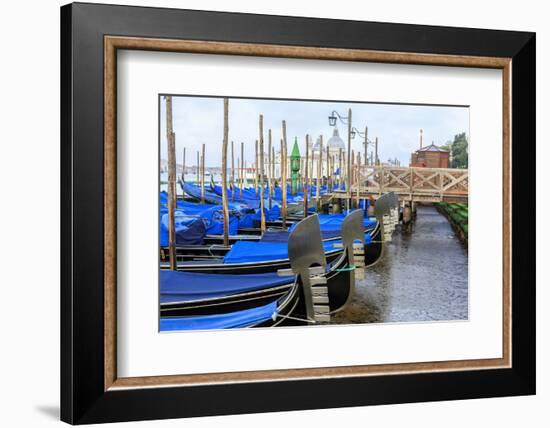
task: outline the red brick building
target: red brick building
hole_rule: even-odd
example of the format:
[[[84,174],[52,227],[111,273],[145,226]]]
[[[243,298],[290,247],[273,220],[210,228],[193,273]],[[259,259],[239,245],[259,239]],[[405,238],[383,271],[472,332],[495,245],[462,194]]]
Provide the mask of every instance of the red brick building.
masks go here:
[[[450,154],[449,151],[442,149],[434,144],[432,143],[430,146],[423,147],[411,154],[411,167],[441,168],[449,168],[449,158]]]

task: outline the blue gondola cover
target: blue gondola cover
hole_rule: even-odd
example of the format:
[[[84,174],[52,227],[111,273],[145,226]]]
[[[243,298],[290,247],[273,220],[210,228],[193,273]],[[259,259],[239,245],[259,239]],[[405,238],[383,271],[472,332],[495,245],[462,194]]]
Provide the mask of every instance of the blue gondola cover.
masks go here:
[[[321,231],[332,231],[336,230],[340,231],[343,221],[347,214],[318,214]],[[367,217],[365,217],[364,222],[365,228],[371,227],[376,224],[376,219]],[[289,231],[294,229],[295,224],[290,227]]]
[[[261,236],[260,242],[272,242],[287,243],[290,235],[290,231],[274,230],[268,230]],[[328,230],[321,232],[323,240],[334,239],[340,237],[340,230]]]
[[[249,327],[273,318],[277,312],[277,302],[275,301],[269,304],[255,308],[230,313],[222,314],[198,316],[178,317],[160,318],[160,331],[175,331],[198,330],[224,329]]]
[[[206,234],[206,224],[200,217],[194,216],[187,216],[176,210],[175,215],[176,245],[201,245]],[[160,227],[159,234],[160,246],[165,247],[169,245],[168,230],[168,213],[161,215]]]
[[[291,277],[281,277],[274,273],[251,274],[235,275],[212,274],[172,271],[165,270],[160,272],[160,300],[161,304],[165,303],[182,302],[227,296],[245,292],[264,289],[289,284],[295,280]]]
[[[178,200],[177,203],[177,210],[180,211],[179,215],[194,216],[199,216],[205,221],[206,229],[206,234],[223,234],[223,210],[221,205],[209,204],[208,203],[202,204]],[[238,210],[230,208],[229,225],[229,234],[233,235],[238,233],[240,219],[249,215],[250,214],[243,214]],[[167,192],[160,192],[160,211],[161,215],[168,213],[167,202]]]
[[[225,264],[242,263],[256,263],[265,261],[282,260],[288,260],[288,242],[265,242],[237,241],[223,259]],[[323,242],[325,251],[331,251],[336,249],[335,244],[337,245],[339,241]]]

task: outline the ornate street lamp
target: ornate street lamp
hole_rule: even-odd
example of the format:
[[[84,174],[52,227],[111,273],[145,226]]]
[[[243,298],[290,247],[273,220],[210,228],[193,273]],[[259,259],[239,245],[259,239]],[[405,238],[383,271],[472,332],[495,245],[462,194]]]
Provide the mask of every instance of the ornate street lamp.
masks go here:
[[[351,138],[354,139],[356,135],[358,135],[363,138],[364,138],[364,142],[363,143],[364,147],[365,159],[368,159],[367,152],[367,146],[370,145],[374,146],[376,154],[378,153],[377,140],[375,141],[369,140],[367,136],[368,130],[368,128],[365,128],[365,131],[361,132],[357,128],[353,127],[350,133]],[[377,159],[375,162],[378,163]]]
[[[353,127],[351,131],[351,137],[352,139],[355,138],[356,134],[363,138],[365,138],[366,134],[366,132],[362,132],[357,129],[358,128]],[[375,143],[369,140],[368,141],[369,144],[373,144]]]
[[[348,124],[348,117],[343,116],[341,115],[336,111],[332,111],[330,116],[328,118],[330,127],[331,126],[336,126],[337,119],[338,119],[344,124]]]

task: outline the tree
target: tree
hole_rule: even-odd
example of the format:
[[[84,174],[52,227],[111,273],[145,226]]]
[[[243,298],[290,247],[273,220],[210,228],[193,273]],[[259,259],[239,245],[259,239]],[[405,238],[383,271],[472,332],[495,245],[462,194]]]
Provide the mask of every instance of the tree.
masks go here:
[[[440,147],[451,152],[452,161],[450,166],[453,168],[468,169],[468,142],[465,131],[454,136],[453,142],[449,141],[444,145]]]

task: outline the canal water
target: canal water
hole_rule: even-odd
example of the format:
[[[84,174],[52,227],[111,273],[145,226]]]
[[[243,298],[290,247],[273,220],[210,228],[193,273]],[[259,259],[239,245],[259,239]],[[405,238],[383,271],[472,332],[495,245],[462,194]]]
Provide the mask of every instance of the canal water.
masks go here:
[[[367,269],[363,280],[357,282],[354,296],[350,305],[343,311],[332,317],[331,323],[339,324],[386,322],[405,322],[459,320],[468,319],[468,254],[462,243],[458,239],[447,219],[431,206],[419,206],[412,233],[403,232],[399,225],[395,230],[392,242],[386,246],[386,252],[376,265]]]

